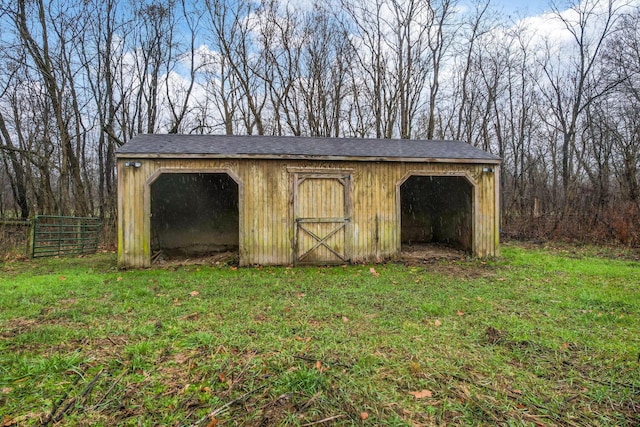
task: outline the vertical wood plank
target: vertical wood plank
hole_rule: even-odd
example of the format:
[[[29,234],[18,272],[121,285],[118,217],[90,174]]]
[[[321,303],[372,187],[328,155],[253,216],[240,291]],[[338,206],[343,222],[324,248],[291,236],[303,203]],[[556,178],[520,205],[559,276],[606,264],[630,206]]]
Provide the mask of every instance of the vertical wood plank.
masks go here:
[[[124,160],[117,160],[117,219],[118,229],[117,233],[118,239],[118,267],[126,267],[129,262],[128,258],[125,253],[126,244],[128,243],[128,236],[126,233],[125,227],[129,225],[129,223],[125,217],[124,210],[124,201],[128,195],[125,191],[126,187],[126,179],[123,172],[124,166]]]
[[[492,256],[499,256],[500,254],[499,248],[500,230],[501,221],[500,196],[500,180],[501,174],[500,165],[496,165],[495,167],[493,192],[494,206],[493,215],[494,219],[493,242]]]

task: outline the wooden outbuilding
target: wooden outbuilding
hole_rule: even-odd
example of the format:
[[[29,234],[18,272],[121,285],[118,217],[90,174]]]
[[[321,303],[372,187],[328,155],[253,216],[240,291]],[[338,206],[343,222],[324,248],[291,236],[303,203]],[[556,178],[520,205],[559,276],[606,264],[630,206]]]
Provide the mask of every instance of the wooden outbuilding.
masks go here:
[[[121,267],[142,267],[151,265],[154,254],[175,252],[191,256],[224,250],[237,250],[240,265],[324,264],[375,261],[397,257],[404,246],[425,243],[440,243],[455,246],[478,258],[499,255],[499,157],[462,142],[443,141],[255,136],[177,135],[147,134],[135,137],[117,151],[118,195],[118,262]]]

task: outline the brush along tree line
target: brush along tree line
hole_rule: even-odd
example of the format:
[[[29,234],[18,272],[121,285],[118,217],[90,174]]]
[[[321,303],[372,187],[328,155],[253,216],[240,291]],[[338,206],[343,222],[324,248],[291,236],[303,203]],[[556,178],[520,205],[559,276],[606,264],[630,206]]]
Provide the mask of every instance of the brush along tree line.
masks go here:
[[[139,133],[210,133],[465,140],[504,158],[501,174],[503,232],[518,237],[585,237],[640,244],[640,77],[640,5],[607,0],[573,1],[566,11],[551,5],[546,18],[515,21],[484,1],[478,1],[475,8],[458,8],[453,0],[399,2],[388,0],[323,0],[308,8],[277,0],[253,2],[151,0],[143,3],[126,0],[89,0],[70,7],[59,1],[0,0],[0,216],[26,218],[35,214],[99,215],[113,222],[116,202],[115,149]]]

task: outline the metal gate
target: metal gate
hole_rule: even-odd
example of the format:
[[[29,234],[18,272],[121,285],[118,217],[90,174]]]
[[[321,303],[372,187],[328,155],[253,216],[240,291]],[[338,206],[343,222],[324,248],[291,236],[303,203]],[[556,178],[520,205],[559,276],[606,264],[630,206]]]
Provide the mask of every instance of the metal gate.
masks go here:
[[[296,264],[331,264],[348,262],[350,258],[349,247],[350,223],[351,219],[350,198],[350,175],[346,174],[320,173],[296,173],[294,179],[294,255]]]
[[[32,258],[52,256],[88,254],[95,253],[97,249],[99,233],[102,223],[101,218],[38,215],[33,220],[32,232],[31,253]]]

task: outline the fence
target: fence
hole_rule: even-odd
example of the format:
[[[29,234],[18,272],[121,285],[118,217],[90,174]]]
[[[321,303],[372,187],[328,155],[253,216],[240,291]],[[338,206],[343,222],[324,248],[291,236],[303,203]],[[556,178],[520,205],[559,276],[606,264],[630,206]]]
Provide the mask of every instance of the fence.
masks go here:
[[[55,216],[38,215],[33,219],[31,245],[31,258],[54,256],[88,254],[96,252],[99,238],[99,233],[102,223],[101,218],[81,217]]]

